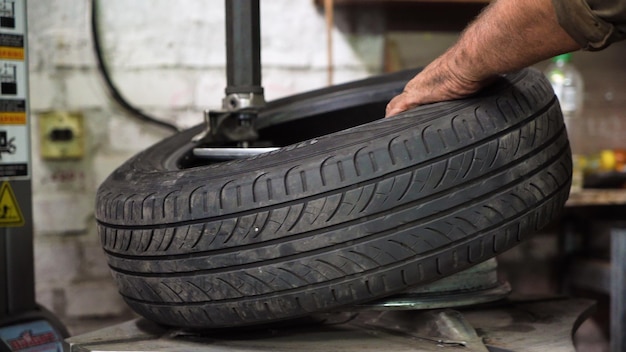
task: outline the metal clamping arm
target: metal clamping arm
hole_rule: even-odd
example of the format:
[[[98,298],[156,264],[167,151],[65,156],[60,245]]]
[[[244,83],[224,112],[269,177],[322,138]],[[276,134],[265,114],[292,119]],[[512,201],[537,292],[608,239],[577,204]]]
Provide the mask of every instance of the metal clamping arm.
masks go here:
[[[225,0],[226,20],[226,60],[227,82],[221,111],[205,111],[206,130],[200,135],[195,137],[194,141],[198,142],[210,138],[224,140],[238,143],[242,147],[247,147],[249,143],[257,138],[255,123],[260,108],[265,105],[264,91],[261,85],[260,34],[260,7],[259,0]]]

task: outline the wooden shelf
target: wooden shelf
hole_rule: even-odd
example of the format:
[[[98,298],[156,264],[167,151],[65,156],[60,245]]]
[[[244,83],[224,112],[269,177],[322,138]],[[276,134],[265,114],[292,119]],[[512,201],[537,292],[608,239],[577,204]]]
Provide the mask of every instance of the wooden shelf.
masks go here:
[[[387,31],[451,31],[458,32],[464,29],[480,12],[490,2],[486,0],[334,0],[334,8],[347,14],[356,13],[360,11],[375,11],[384,15],[385,27]],[[323,12],[323,0],[314,0]]]
[[[626,189],[584,189],[580,191],[571,193],[567,202],[565,207],[601,206],[606,205],[626,205]]]
[[[333,0],[336,6],[355,5],[362,5],[366,4],[369,5],[373,4],[377,5],[400,4],[413,4],[436,3],[448,4],[471,3],[476,3],[485,4],[489,3],[489,0]],[[318,6],[322,6],[324,1],[325,0],[314,0]]]

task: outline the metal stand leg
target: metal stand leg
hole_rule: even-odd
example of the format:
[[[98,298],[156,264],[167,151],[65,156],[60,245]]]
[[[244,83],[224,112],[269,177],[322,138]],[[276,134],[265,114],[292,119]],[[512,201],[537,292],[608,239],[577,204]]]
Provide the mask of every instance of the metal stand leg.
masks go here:
[[[613,229],[611,236],[611,329],[611,351],[616,352],[621,352],[626,350],[626,334],[624,333],[626,328],[626,229]]]
[[[7,277],[8,271],[6,268],[6,263],[3,262],[2,255],[7,252],[6,237],[4,236],[0,236],[0,265],[2,265],[2,268],[0,268],[0,321],[6,316],[8,316],[8,281]]]

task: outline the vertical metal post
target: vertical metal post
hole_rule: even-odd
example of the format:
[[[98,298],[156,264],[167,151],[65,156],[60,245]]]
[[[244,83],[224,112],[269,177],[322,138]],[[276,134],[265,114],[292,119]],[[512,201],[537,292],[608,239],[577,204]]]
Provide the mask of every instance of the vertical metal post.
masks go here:
[[[4,228],[0,231],[0,237],[6,238],[6,249],[4,253],[7,271],[6,278],[8,289],[7,299],[9,316],[15,315],[34,310],[36,306],[34,284],[33,231],[32,216],[32,209],[30,197],[32,197],[31,185],[30,180],[17,180],[10,183],[20,207],[21,212],[24,219],[24,225],[20,227]]]
[[[203,133],[194,137],[195,142],[201,141],[211,136],[221,135],[227,139],[238,142],[240,147],[248,148],[250,142],[258,137],[255,127],[255,122],[259,109],[265,105],[264,92],[261,82],[260,31],[260,5],[259,0],[225,0],[226,54],[227,85],[225,89],[225,96],[222,101],[222,109],[218,111],[205,111],[205,118],[207,128]]]
[[[227,59],[227,86],[225,91],[227,95],[244,93],[263,94],[263,89],[261,83],[260,38],[260,11],[259,0],[225,0],[226,10],[226,37]]]
[[[626,229],[614,229],[611,234],[611,301],[610,305],[611,315],[611,334],[611,351],[616,352],[626,351],[626,257]]]
[[[5,90],[0,89],[0,132],[7,137],[0,149],[0,321],[4,318],[21,314],[36,309],[34,282],[32,199],[31,169],[30,154],[30,118],[28,108],[28,80],[26,8],[26,0],[11,0],[14,21],[0,22],[0,65],[15,67],[15,86]]]
[[[7,273],[8,275],[7,264],[3,258],[6,252],[7,254],[6,236],[0,235],[0,321],[2,321],[4,317],[8,316],[8,294]]]

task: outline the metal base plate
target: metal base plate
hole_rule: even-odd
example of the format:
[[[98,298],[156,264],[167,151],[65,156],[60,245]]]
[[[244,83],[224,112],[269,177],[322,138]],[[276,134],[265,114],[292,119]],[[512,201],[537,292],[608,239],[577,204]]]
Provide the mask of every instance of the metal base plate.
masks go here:
[[[429,284],[417,286],[403,293],[359,305],[358,307],[374,310],[386,310],[391,309],[400,310],[431,309],[470,306],[505,299],[511,291],[510,285],[506,282],[499,282],[497,275],[497,260],[493,258],[467,269]]]
[[[162,327],[142,318],[84,335],[73,337],[67,340],[68,350],[74,352],[153,351],[254,352],[277,351],[330,351],[389,352],[466,350],[471,351],[525,352],[554,351],[558,352],[575,351],[571,336],[592,310],[594,303],[588,300],[563,298],[541,299],[508,299],[490,307],[461,310],[428,310],[424,311],[408,310],[364,311],[343,312],[320,315],[318,323],[306,325],[293,324],[251,329],[234,329],[210,331],[200,334]]]
[[[382,300],[365,303],[358,306],[366,309],[377,310],[414,310],[435,309],[463,307],[497,301],[506,298],[511,291],[511,287],[506,281],[495,286],[475,291],[452,291],[441,293],[406,293],[386,298]]]

